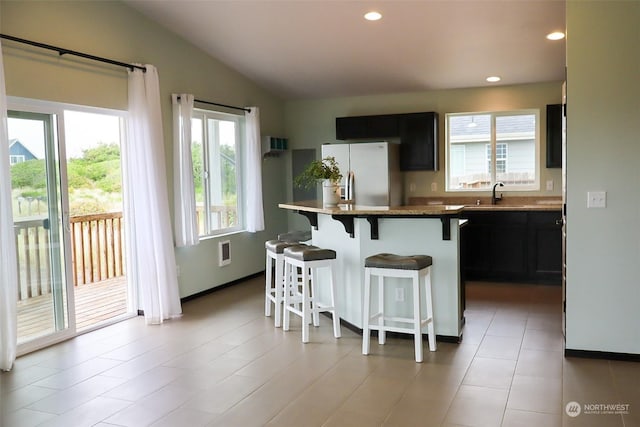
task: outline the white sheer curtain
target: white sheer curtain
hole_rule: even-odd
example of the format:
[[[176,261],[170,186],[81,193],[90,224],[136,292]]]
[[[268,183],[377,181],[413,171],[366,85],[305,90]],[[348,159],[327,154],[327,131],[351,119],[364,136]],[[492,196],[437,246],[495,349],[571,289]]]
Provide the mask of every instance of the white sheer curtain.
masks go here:
[[[250,111],[245,112],[245,128],[246,146],[244,151],[245,155],[246,185],[245,184],[246,198],[246,225],[247,231],[252,232],[260,231],[264,230],[264,217],[262,193],[262,160],[261,151],[260,120],[258,107],[247,107]]]
[[[180,247],[197,245],[199,241],[194,185],[193,168],[191,145],[192,141],[191,130],[191,122],[195,97],[191,94],[172,94],[173,118],[174,186],[174,222],[176,247]]]
[[[133,277],[140,293],[140,299],[147,324],[157,324],[182,313],[179,295],[174,248],[171,231],[164,152],[158,76],[156,68],[151,65],[145,65],[146,72],[137,69],[129,72],[128,91],[129,112],[128,129],[128,140],[123,151],[126,177],[129,184],[127,217],[131,225],[129,229],[132,251],[130,255]]]
[[[0,43],[0,370],[7,371],[11,369],[16,358],[17,334],[17,270],[12,208],[8,135],[7,130],[7,106],[5,90],[4,72],[2,56],[2,48]]]

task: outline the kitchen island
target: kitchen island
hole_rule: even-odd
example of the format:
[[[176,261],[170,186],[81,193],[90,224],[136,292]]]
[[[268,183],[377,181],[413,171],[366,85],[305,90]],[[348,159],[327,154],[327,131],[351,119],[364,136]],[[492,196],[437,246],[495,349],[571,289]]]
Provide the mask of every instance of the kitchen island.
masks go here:
[[[341,204],[336,207],[324,207],[321,201],[281,203],[280,208],[296,211],[308,218],[312,226],[312,243],[320,247],[334,249],[337,253],[337,266],[338,309],[341,319],[360,329],[363,325],[362,316],[364,277],[364,259],[371,255],[384,252],[402,255],[424,254],[433,257],[432,279],[435,328],[438,338],[456,342],[460,340],[462,328],[462,310],[460,263],[460,215],[463,205],[385,206],[364,206],[349,204]],[[409,316],[412,309],[410,301],[411,289],[408,280],[387,279],[386,310],[400,316]],[[328,280],[321,274],[318,280]]]

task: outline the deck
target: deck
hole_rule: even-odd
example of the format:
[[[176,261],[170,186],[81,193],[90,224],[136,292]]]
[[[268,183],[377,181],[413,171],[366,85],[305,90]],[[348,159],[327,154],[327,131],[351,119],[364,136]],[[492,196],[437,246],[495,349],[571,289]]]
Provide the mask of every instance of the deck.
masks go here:
[[[76,329],[79,331],[116,316],[127,313],[127,284],[125,276],[113,278],[89,284],[74,286],[76,313]],[[53,321],[53,304],[51,294],[45,294],[19,301],[17,305],[18,329],[19,342],[23,342],[54,332]]]

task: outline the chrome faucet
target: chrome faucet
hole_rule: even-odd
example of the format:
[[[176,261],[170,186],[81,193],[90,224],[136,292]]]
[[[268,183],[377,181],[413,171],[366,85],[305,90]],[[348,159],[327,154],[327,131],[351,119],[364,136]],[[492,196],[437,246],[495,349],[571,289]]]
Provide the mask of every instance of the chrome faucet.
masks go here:
[[[502,197],[502,196],[497,197],[496,194],[496,188],[497,186],[504,187],[504,184],[501,182],[496,182],[493,186],[492,193],[491,204],[494,205],[503,198]]]

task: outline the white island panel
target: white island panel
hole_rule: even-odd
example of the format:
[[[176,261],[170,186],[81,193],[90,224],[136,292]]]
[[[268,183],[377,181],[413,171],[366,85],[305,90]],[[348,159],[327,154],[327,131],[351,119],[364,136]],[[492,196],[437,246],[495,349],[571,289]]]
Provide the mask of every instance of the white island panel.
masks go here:
[[[371,240],[370,223],[365,218],[354,218],[354,238],[350,237],[340,222],[334,219],[330,215],[320,214],[318,218],[318,229],[313,231],[313,245],[336,250],[338,267],[336,275],[337,279],[339,316],[343,319],[359,328],[363,327],[363,318],[364,258],[382,252],[394,253],[400,255],[413,255],[420,254],[429,255],[433,257],[432,276],[433,298],[436,334],[449,337],[459,337],[461,312],[459,289],[460,285],[459,250],[459,227],[457,218],[450,218],[451,230],[451,240],[442,240],[442,223],[440,218],[415,217],[416,218],[378,217],[379,240]],[[411,300],[411,288],[408,280],[386,279],[390,282],[385,295],[387,312],[409,317],[412,311]],[[397,302],[395,288],[399,285],[405,289],[405,302]],[[319,280],[327,280],[322,274]],[[321,293],[321,297],[326,297],[325,293]]]

